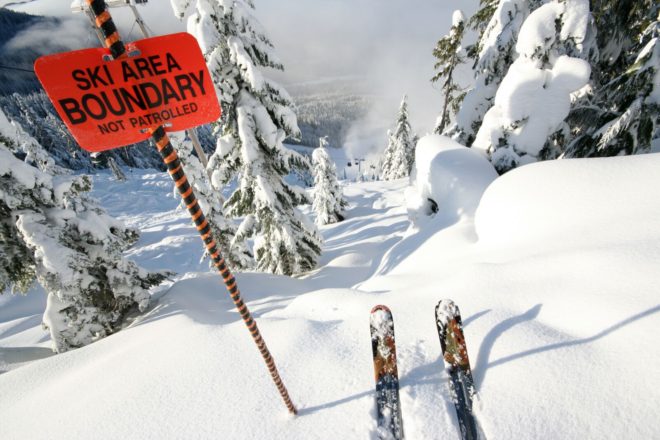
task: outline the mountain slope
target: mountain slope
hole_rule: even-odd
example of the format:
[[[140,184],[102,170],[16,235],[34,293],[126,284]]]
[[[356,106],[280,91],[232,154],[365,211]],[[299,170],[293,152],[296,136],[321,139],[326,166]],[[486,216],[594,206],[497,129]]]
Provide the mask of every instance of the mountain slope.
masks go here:
[[[656,331],[660,323],[660,306],[657,299],[660,216],[658,201],[660,154],[619,158],[555,161],[523,167],[495,180],[485,192],[475,216],[463,216],[450,225],[441,215],[427,220],[418,230],[407,230],[402,181],[351,184],[346,189],[351,205],[345,222],[322,228],[326,240],[321,268],[300,280],[254,273],[239,274],[238,282],[301,414],[289,418],[258,353],[215,274],[205,273],[193,230],[183,212],[172,213],[171,185],[164,175],[135,171],[127,184],[115,184],[102,174],[96,188],[113,215],[144,225],[142,239],[132,256],[145,266],[159,265],[178,270],[181,276],[169,290],[159,292],[155,308],[124,331],[82,349],[30,363],[0,375],[0,438],[244,438],[301,439],[362,438],[374,436],[373,387],[369,332],[369,308],[381,302],[393,310],[397,336],[404,428],[409,439],[456,438],[457,434],[433,319],[433,307],[440,298],[452,297],[462,310],[469,353],[480,398],[477,411],[488,438],[654,438],[660,435],[658,424],[637,422],[653,420],[660,395]],[[35,329],[16,320],[30,314],[29,307],[7,319],[0,308],[0,355],[21,347],[34,347]],[[140,188],[131,204],[121,198],[121,185],[129,192]],[[510,236],[532,222],[523,241]],[[598,199],[598,210],[585,203]]]

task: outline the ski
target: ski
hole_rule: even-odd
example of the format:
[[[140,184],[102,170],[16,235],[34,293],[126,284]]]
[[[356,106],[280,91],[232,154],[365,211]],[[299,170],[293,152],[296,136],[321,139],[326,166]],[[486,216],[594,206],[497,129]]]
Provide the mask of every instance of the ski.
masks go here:
[[[472,411],[473,400],[475,393],[475,389],[462,327],[460,311],[453,301],[444,299],[437,304],[435,312],[437,329],[439,337],[444,360],[448,367],[450,396],[455,407],[462,440],[477,440],[484,437],[483,434],[479,435],[478,425]]]
[[[393,318],[390,310],[386,306],[378,305],[371,310],[370,321],[371,338],[376,386],[376,398],[378,433],[379,438],[385,440],[400,440],[404,438],[399,393],[399,384],[397,368]]]

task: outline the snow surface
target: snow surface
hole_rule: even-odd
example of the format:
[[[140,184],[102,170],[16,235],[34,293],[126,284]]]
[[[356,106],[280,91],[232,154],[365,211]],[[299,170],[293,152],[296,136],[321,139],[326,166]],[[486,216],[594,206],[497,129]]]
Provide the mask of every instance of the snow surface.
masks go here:
[[[144,267],[174,269],[180,273],[171,288],[157,292],[155,306],[125,330],[82,349],[47,357],[38,320],[45,303],[37,290],[26,297],[0,296],[0,372],[0,406],[2,439],[49,438],[98,438],[349,439],[373,438],[375,432],[373,382],[368,313],[375,304],[387,304],[394,314],[404,427],[408,439],[459,438],[434,323],[434,307],[440,298],[452,298],[461,309],[469,354],[479,395],[477,413],[488,438],[605,439],[660,437],[656,416],[660,395],[659,302],[660,214],[658,204],[660,153],[640,156],[546,162],[519,168],[494,181],[485,192],[474,218],[468,215],[449,225],[436,215],[417,230],[409,230],[403,194],[407,181],[355,183],[344,188],[349,204],[346,221],[321,228],[325,241],[319,269],[300,279],[254,273],[237,274],[238,283],[274,357],[284,381],[300,411],[296,418],[288,416],[256,348],[216,275],[206,271],[192,225],[171,194],[171,185],[166,174],[135,170],[125,183],[115,183],[109,174],[96,177],[96,193],[111,214],[140,227],[144,234],[130,256]]]
[[[476,216],[476,228],[481,244],[494,246],[513,245],[526,247],[535,244],[554,247],[574,247],[576,242],[588,246],[598,243],[602,237],[607,237],[610,242],[643,241],[658,235],[657,221],[639,221],[644,218],[660,219],[660,204],[649,198],[653,191],[636,192],[630,182],[636,182],[646,187],[654,183],[660,156],[637,155],[625,161],[614,159],[603,159],[598,161],[598,167],[584,167],[584,160],[554,161],[526,166],[504,175],[490,186],[483,197]],[[515,186],[521,180],[535,183],[524,187]]]

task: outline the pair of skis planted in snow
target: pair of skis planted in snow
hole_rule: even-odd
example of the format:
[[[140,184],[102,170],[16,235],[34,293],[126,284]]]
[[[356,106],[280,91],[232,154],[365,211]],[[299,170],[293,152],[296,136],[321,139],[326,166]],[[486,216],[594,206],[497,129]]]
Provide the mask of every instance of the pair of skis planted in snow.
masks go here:
[[[480,432],[472,410],[472,404],[475,390],[469,362],[459,309],[451,300],[441,300],[436,307],[436,324],[444,359],[448,367],[450,396],[455,407],[462,440],[484,440],[484,436]],[[391,312],[386,306],[380,305],[373,308],[371,312],[370,325],[374,367],[376,383],[376,397],[378,436],[383,439],[400,440],[404,438],[399,391],[393,319]]]

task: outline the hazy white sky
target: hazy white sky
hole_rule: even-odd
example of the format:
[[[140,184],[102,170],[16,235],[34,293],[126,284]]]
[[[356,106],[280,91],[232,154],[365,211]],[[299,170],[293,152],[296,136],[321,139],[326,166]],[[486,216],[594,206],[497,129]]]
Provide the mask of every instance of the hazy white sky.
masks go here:
[[[469,16],[476,8],[478,0],[255,0],[256,15],[266,29],[286,70],[284,74],[278,74],[276,79],[285,84],[337,76],[355,76],[367,79],[365,92],[379,97],[372,119],[386,127],[393,124],[400,99],[405,92],[409,95],[410,112],[414,128],[421,133],[431,130],[441,106],[441,93],[429,81],[433,73],[434,60],[431,53],[435,43],[450,29],[452,10],[461,9]],[[168,33],[185,30],[185,24],[174,18],[168,0],[150,0],[147,6],[139,7],[146,21],[157,34]],[[71,16],[70,8],[71,0],[33,0],[17,6],[22,0],[0,0],[0,5],[14,2],[13,9],[48,15]],[[113,14],[125,36],[132,27],[131,36],[137,38],[138,32],[126,8],[113,9]]]
[[[386,143],[386,129],[393,125],[401,98],[406,93],[409,98],[409,110],[414,130],[421,134],[431,131],[441,107],[441,94],[431,82],[434,62],[432,51],[438,39],[447,33],[451,24],[452,11],[459,9],[470,15],[476,8],[479,0],[256,0],[257,16],[268,31],[286,68],[287,82],[306,80],[327,76],[355,76],[367,78],[368,89],[364,91],[378,97],[376,104],[366,121],[359,121],[355,128],[356,144],[356,155],[363,155],[373,147],[383,149]]]

